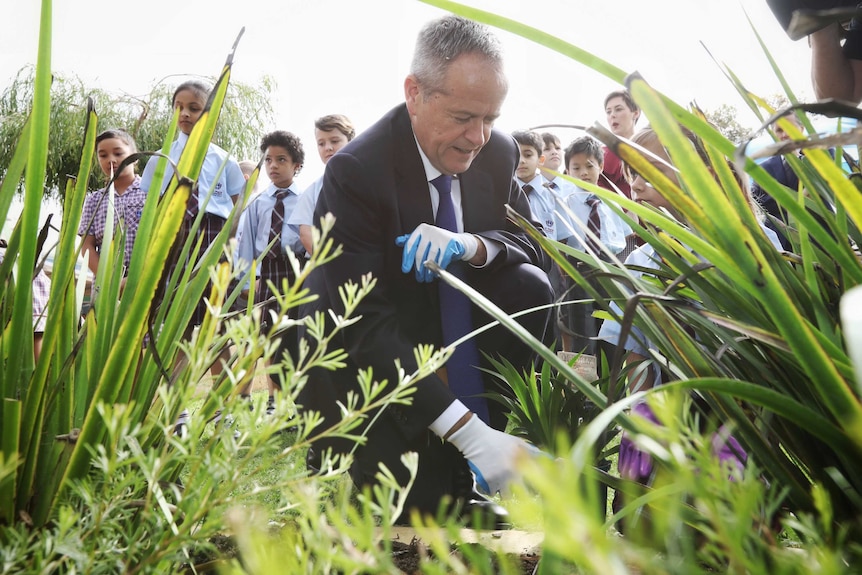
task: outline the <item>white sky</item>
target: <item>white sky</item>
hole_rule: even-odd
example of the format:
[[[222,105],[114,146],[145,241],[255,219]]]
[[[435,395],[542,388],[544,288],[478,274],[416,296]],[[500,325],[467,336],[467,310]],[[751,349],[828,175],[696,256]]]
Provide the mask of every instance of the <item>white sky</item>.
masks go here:
[[[87,84],[117,92],[143,96],[159,79],[175,74],[217,75],[240,28],[246,29],[235,56],[234,78],[251,83],[268,74],[277,83],[275,128],[293,131],[303,140],[307,165],[297,181],[306,186],[323,171],[313,139],[313,119],[327,113],[345,113],[361,131],[403,99],[403,85],[417,32],[425,22],[445,12],[415,0],[243,0],[235,2],[204,0],[149,0],[143,4],[113,0],[62,0],[54,2],[53,71],[78,76]],[[725,102],[738,108],[743,125],[755,120],[699,43],[702,42],[758,95],[768,96],[782,91],[742,11],[744,7],[800,99],[811,99],[809,50],[805,41],[790,42],[763,0],[473,0],[464,2],[547,31],[628,71],[637,70],[654,86],[684,105],[694,100],[710,111]],[[497,127],[507,131],[548,123],[588,125],[604,121],[603,98],[618,86],[599,74],[552,51],[504,31],[496,31],[505,46],[510,92]],[[40,3],[35,0],[5,0],[0,25],[0,86],[5,86],[22,66],[36,62]],[[558,129],[564,145],[577,134]]]

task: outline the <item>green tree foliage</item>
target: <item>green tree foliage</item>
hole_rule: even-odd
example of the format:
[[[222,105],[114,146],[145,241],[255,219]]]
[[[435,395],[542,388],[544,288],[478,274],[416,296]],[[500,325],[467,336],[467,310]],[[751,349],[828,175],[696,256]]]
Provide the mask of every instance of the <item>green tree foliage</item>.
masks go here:
[[[736,107],[726,104],[722,104],[716,109],[706,114],[709,121],[718,129],[721,134],[733,143],[738,144],[748,137],[751,130],[744,127],[739,121],[737,117],[738,113]]]
[[[156,83],[147,95],[140,97],[87,86],[80,78],[55,74],[52,81],[50,118],[51,128],[45,188],[50,193],[64,193],[67,180],[77,174],[81,153],[81,132],[86,116],[86,103],[89,97],[94,101],[99,118],[98,131],[111,128],[123,128],[133,135],[140,151],[161,149],[171,118],[171,97],[174,89],[185,77],[169,76]],[[235,82],[231,84],[213,141],[240,158],[257,158],[260,136],[274,124],[274,114],[270,98],[276,83],[269,77],[262,77],[256,85]],[[0,95],[0,176],[5,176],[5,167],[9,165],[18,137],[30,112],[33,93],[34,68],[24,67]],[[101,187],[101,175],[95,162],[90,172],[89,189]],[[214,78],[203,79],[214,85]]]

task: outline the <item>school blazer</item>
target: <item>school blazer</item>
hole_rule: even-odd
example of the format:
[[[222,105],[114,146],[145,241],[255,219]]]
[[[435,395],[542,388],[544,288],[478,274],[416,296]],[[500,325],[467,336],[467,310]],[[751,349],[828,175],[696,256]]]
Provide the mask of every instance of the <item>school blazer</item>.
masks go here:
[[[329,211],[336,217],[331,237],[345,252],[322,268],[323,284],[314,289],[324,302],[340,312],[343,308],[337,289],[349,281],[359,284],[367,273],[378,282],[369,296],[364,299],[356,312],[363,318],[343,332],[342,343],[350,357],[347,369],[339,370],[341,391],[356,386],[356,367],[372,368],[376,380],[396,381],[395,359],[408,374],[415,370],[414,347],[419,343],[442,344],[437,282],[419,284],[412,273],[401,272],[402,249],[395,244],[397,236],[411,233],[421,222],[433,223],[434,219],[426,174],[413,134],[406,104],[397,106],[332,157],[326,166],[322,191],[316,207],[315,222]],[[498,242],[504,247],[491,263],[480,270],[465,264],[465,278],[469,283],[474,274],[491,273],[509,265],[529,263],[548,271],[551,259],[524,232],[506,218],[506,203],[532,221],[529,203],[513,177],[520,154],[512,136],[493,130],[489,140],[466,172],[460,175],[464,230]],[[406,435],[413,436],[424,430],[455,398],[435,374],[418,382],[412,407],[393,406],[388,410]]]

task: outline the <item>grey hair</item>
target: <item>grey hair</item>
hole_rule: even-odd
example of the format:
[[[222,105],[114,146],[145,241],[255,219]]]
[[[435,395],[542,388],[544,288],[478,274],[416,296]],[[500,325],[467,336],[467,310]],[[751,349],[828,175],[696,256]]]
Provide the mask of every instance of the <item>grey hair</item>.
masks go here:
[[[432,92],[439,90],[444,85],[446,72],[450,64],[462,54],[477,53],[483,55],[493,67],[502,73],[503,67],[503,56],[500,42],[487,26],[456,15],[447,15],[426,24],[419,33],[416,44],[410,72],[419,82]]]

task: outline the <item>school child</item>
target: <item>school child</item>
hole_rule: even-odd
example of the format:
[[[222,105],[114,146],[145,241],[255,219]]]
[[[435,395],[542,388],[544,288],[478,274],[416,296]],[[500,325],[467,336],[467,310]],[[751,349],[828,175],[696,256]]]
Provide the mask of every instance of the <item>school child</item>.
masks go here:
[[[511,133],[519,146],[520,158],[516,171],[516,179],[528,198],[534,218],[542,225],[544,235],[550,239],[564,241],[570,233],[571,226],[566,224],[563,220],[562,211],[558,208],[555,192],[545,185],[545,180],[538,169],[544,160],[543,152],[544,144],[540,135],[534,131],[525,131],[519,130]]]
[[[200,211],[201,222],[197,232],[201,238],[201,253],[210,246],[224,226],[244,188],[246,180],[236,160],[214,143],[210,143],[197,181],[197,190],[190,195],[185,216],[178,235],[179,241],[186,240]],[[170,146],[169,157],[174,163],[178,162],[193,128],[203,113],[211,88],[199,80],[190,80],[180,84],[175,90],[172,97],[172,107],[178,111],[178,137]],[[147,163],[141,177],[140,187],[147,193],[164,193],[173,174],[173,166],[168,162],[161,188],[157,190],[152,189],[153,178],[159,158],[153,156]],[[183,336],[184,341],[189,339],[195,327],[200,325],[206,313],[206,305],[202,297]],[[230,356],[230,348],[225,348],[221,353],[220,358],[209,368],[214,380],[218,378]],[[177,422],[176,431],[181,434],[185,431],[184,426],[188,419],[188,412],[184,411]],[[181,355],[177,365],[181,365],[184,359]],[[176,265],[187,265],[183,262]]]
[[[51,281],[49,276],[40,265],[38,271],[33,275],[32,284],[32,314],[33,336],[33,347],[34,361],[38,362],[42,349],[42,345],[44,333],[47,326],[47,320],[48,306],[51,287]],[[8,245],[6,239],[0,239],[0,264],[4,259]],[[6,286],[8,290],[10,286]]]
[[[262,138],[260,148],[264,156],[264,164],[271,184],[249,203],[243,215],[238,250],[239,264],[247,269],[253,261],[257,261],[255,292],[254,296],[256,304],[262,305],[262,329],[268,331],[273,325],[273,312],[280,310],[268,282],[280,289],[284,279],[291,283],[296,279],[288,255],[288,251],[302,261],[306,253],[299,236],[298,226],[287,223],[300,198],[294,182],[304,163],[304,150],[298,137],[287,131],[275,131],[267,134]],[[298,337],[295,327],[281,334],[283,346],[295,361],[298,357]],[[267,413],[272,414],[275,409],[275,391],[281,387],[270,377]],[[296,307],[287,311],[290,318],[297,319]]]
[[[208,247],[221,230],[244,189],[246,180],[236,160],[214,143],[210,143],[197,182],[197,192],[191,195],[182,230],[187,233],[199,211],[204,210],[199,233],[203,235],[202,251]],[[205,108],[210,88],[200,81],[191,80],[182,83],[175,89],[172,100],[173,107],[179,110],[178,136],[171,146],[169,156],[174,163],[178,162],[194,126],[200,118]],[[153,156],[147,163],[141,178],[141,186],[146,192],[150,191],[155,170],[159,158]],[[168,163],[159,194],[164,193],[173,174],[173,167]],[[200,323],[205,307],[201,305],[200,314],[196,316],[196,324]]]
[[[516,131],[511,134],[519,146],[520,158],[516,171],[516,178],[528,199],[534,219],[541,224],[544,235],[551,240],[565,241],[573,227],[564,215],[565,211],[558,203],[558,195],[559,187],[553,190],[539,169],[545,159],[543,153],[544,141],[537,131]],[[548,277],[555,294],[558,296],[564,292],[564,275],[558,265],[552,265]],[[561,343],[561,330],[557,322],[553,322],[553,334],[555,345]]]
[[[596,246],[580,226],[568,234],[567,245],[585,251],[592,245],[596,254],[602,256],[608,251],[617,255],[625,246],[625,238],[631,231],[630,227],[603,201],[595,195],[577,186],[574,192],[564,198],[570,216],[579,220],[598,236],[604,248]],[[600,142],[590,136],[583,136],[576,139],[567,146],[564,155],[567,175],[594,185],[599,185],[605,155]]]
[[[575,186],[573,191],[564,198],[567,214],[574,224],[576,219],[584,225],[574,225],[566,241],[569,246],[582,251],[587,251],[603,259],[608,259],[607,252],[616,254],[626,246],[626,237],[631,231],[628,225],[596,195]],[[594,304],[579,305],[570,303],[560,307],[561,331],[563,350],[596,354],[595,338],[598,333],[599,323],[593,316]],[[602,173],[604,154],[601,142],[589,136],[581,136],[569,144],[564,152],[565,174],[596,186]],[[569,302],[586,298],[587,292],[570,277],[564,276],[563,281],[565,291],[560,301]],[[573,258],[572,264],[585,272],[589,269],[587,265]],[[599,239],[600,246],[584,230],[584,226]]]
[[[315,136],[319,155],[321,160],[325,165],[331,157],[355,137],[355,129],[350,119],[340,114],[332,114],[320,117],[315,122]],[[287,223],[298,226],[300,239],[308,255],[312,253],[312,228],[319,223],[314,221],[313,215],[317,200],[323,185],[323,175],[316,179],[302,194]]]
[[[652,345],[637,326],[633,325],[626,340],[620,342],[621,326],[616,320],[610,319],[603,321],[598,338],[612,345],[625,347],[627,363],[642,362],[651,356],[649,350]],[[620,475],[624,478],[647,484],[652,474],[653,468],[651,456],[637,448],[625,432],[621,439],[618,464]],[[650,158],[651,162],[671,181],[678,182],[670,157],[653,130],[648,127],[634,134],[632,141],[664,162]],[[713,438],[712,445],[714,454],[724,463],[728,463],[741,471],[747,459],[747,454],[735,438],[720,430]],[[638,173],[629,172],[633,199],[639,202],[666,209],[680,219],[679,215],[667,199]],[[639,276],[649,269],[659,269],[660,256],[651,244],[644,244],[627,257],[625,263],[631,274]],[[628,382],[629,392],[647,390],[662,384],[662,373],[653,365],[631,377]],[[632,412],[657,425],[657,419],[646,401],[633,405]],[[781,244],[776,234],[761,222],[761,228],[776,249],[781,250]],[[734,171],[742,190],[747,195],[753,210],[757,213],[756,204],[750,200],[747,182]],[[684,131],[703,158],[705,154],[690,131]],[[614,509],[618,509],[621,502],[614,498]],[[619,306],[611,303],[611,308],[621,313]]]
[[[120,129],[109,129],[96,136],[96,156],[101,170],[108,182],[114,178],[111,186],[89,193],[84,201],[78,234],[82,239],[82,253],[88,253],[88,266],[94,275],[97,273],[104,235],[108,224],[107,220],[109,203],[113,205],[114,220],[111,225],[116,235],[125,230],[125,243],[123,265],[127,271],[130,261],[131,255],[146,197],[146,191],[140,186],[141,178],[136,174],[134,162],[126,166],[117,174],[120,163],[129,156],[137,152],[136,143],[130,134]]]
[[[539,167],[541,173],[544,179],[544,185],[550,188],[560,196],[564,198],[578,188],[568,180],[557,175],[559,173],[565,173],[564,153],[561,141],[555,134],[548,132],[544,132],[540,134],[543,142],[543,149],[542,151],[543,159]]]

